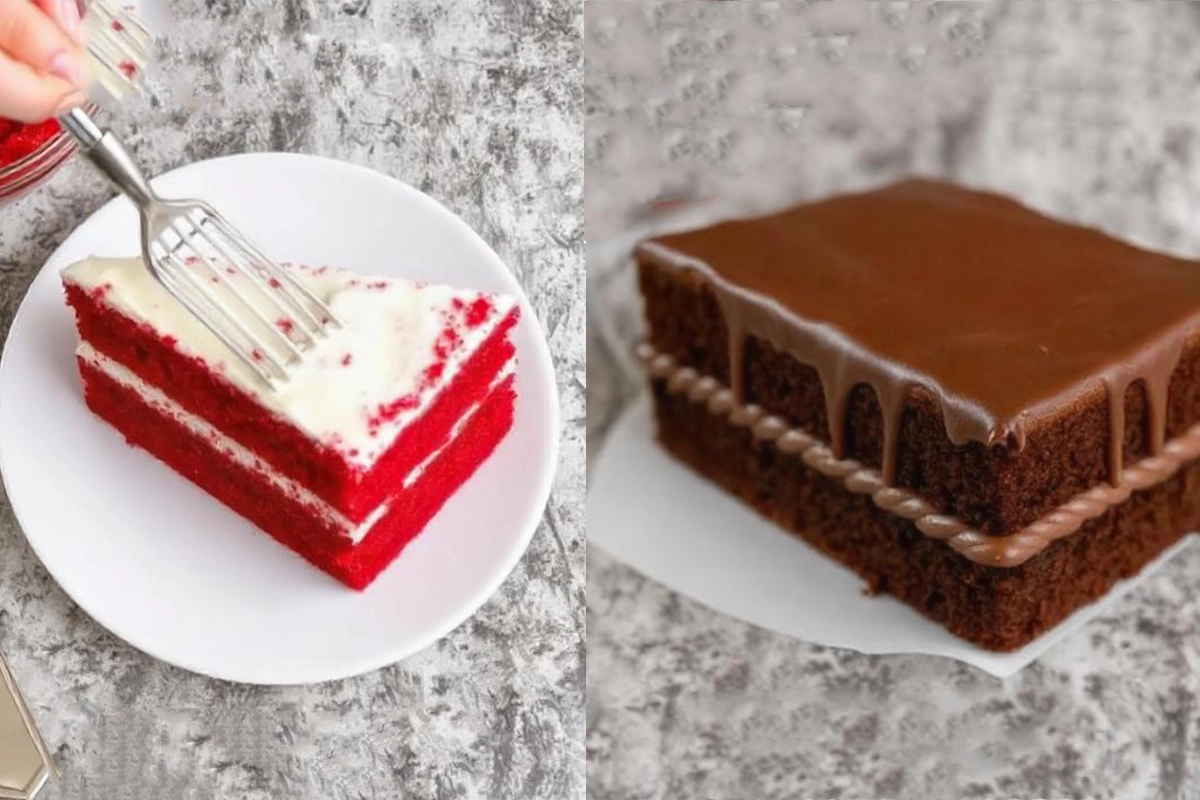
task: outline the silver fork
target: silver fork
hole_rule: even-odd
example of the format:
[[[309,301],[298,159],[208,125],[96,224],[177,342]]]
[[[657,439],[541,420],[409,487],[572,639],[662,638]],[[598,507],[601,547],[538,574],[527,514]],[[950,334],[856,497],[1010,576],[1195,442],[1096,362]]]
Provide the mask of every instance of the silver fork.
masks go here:
[[[210,205],[200,200],[168,200],[157,195],[118,137],[99,127],[85,110],[76,109],[60,117],[61,124],[80,144],[80,153],[101,170],[139,208],[143,259],[152,276],[261,379],[273,387],[288,379],[294,368],[327,332],[341,325],[327,305],[291,274],[265,255],[262,250]],[[146,61],[149,32],[135,15],[114,0],[93,0],[84,21],[91,67],[100,86],[116,99],[138,88]]]
[[[151,34],[140,18],[117,0],[90,0],[83,21],[83,30],[88,44],[89,68],[97,84],[106,91],[111,99],[116,101],[137,90],[148,59],[148,51]]]
[[[342,326],[328,306],[289,272],[267,257],[262,250],[210,205],[200,200],[168,200],[157,195],[122,143],[109,131],[100,129],[86,112],[76,108],[60,120],[80,143],[80,153],[95,165],[134,203],[140,212],[142,256],[152,275],[233,353],[272,387],[288,379],[293,370],[330,329]]]

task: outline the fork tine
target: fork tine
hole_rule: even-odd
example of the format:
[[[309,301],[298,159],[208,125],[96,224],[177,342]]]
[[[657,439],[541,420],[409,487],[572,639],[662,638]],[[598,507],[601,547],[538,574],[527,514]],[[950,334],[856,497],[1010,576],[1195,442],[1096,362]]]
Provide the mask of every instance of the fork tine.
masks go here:
[[[242,305],[288,350],[292,358],[298,359],[302,358],[302,352],[284,331],[278,328],[275,321],[268,318],[241,290],[234,281],[229,280],[226,274],[221,270],[220,265],[196,248],[190,237],[184,235],[177,225],[177,221],[172,221],[171,228],[181,236],[181,243],[185,244],[201,261],[218,281],[233,294]],[[200,231],[197,224],[188,219],[193,229]],[[267,342],[261,342],[264,350],[267,346]],[[211,239],[205,238],[211,243]]]
[[[200,205],[223,234],[235,242],[254,259],[257,268],[295,292],[319,311],[323,318],[319,318],[289,293],[285,293],[298,308],[311,319],[320,333],[327,322],[337,327],[343,326],[327,305],[300,282],[287,270],[282,269],[255,244],[222,215],[210,206],[202,202]]]
[[[300,298],[315,307],[322,315],[332,320],[332,313],[325,303],[300,282],[287,270],[281,268],[254,243],[230,223],[218,214],[214,218],[214,223],[229,237],[237,242],[253,259],[258,268],[270,278],[274,278],[289,289],[299,294]],[[311,319],[318,329],[324,324],[323,320],[300,302],[289,291],[285,295]]]
[[[126,63],[136,66],[136,59],[140,58],[139,52],[127,38],[119,37],[105,37],[94,42],[90,51],[91,55],[102,57],[110,68],[125,74],[125,70],[121,69],[121,64]]]
[[[114,0],[92,0],[83,19],[83,30],[87,38],[90,66],[98,84],[116,101],[136,90],[142,81],[144,69],[148,61],[148,51],[151,33],[137,16]]]
[[[209,313],[211,309],[198,302],[186,288],[180,285],[177,278],[170,269],[155,268],[155,276],[187,310],[241,360],[249,366],[265,382],[274,387],[276,376],[266,365],[246,357],[240,345],[225,331],[212,321],[220,316]]]
[[[304,316],[316,335],[323,333],[323,327],[327,321],[338,322],[325,304],[292,276],[288,271],[278,267],[275,263],[251,242],[226,223],[217,220],[216,224],[224,234],[232,239],[250,256],[253,269],[280,284],[276,294],[286,299],[294,314]],[[317,309],[318,314],[313,312],[312,307]]]
[[[188,218],[198,235],[228,261],[230,266],[248,279],[261,295],[265,296],[286,317],[294,316],[293,310],[280,297],[281,292],[273,291],[252,266],[246,266],[242,263],[249,260],[220,241],[219,237],[210,236],[203,228],[203,221],[198,223]],[[303,345],[309,347],[315,344],[315,337],[319,330],[319,324],[313,326],[311,332],[307,325],[296,325],[305,338]],[[291,339],[284,334],[283,335],[292,345]],[[300,350],[295,355],[300,356]]]
[[[154,276],[167,287],[175,298],[186,305],[191,313],[220,337],[230,348],[240,355],[243,343],[234,340],[231,334],[209,323],[218,318],[216,310],[206,298],[192,291],[183,283],[178,270],[168,254],[164,252],[156,253],[153,272]],[[264,368],[255,366],[260,370]]]
[[[270,351],[262,351],[262,359],[254,359],[252,352],[258,345],[252,331],[227,312],[218,297],[206,287],[204,283],[180,255],[160,244],[159,268],[162,274],[171,280],[175,289],[203,314],[202,320],[208,327],[222,332],[223,338],[232,343],[236,354],[240,357],[249,357],[254,363],[264,365],[274,371],[280,371],[282,366]]]
[[[256,337],[237,316],[222,310],[220,301],[206,285],[204,281],[200,280],[187,268],[178,255],[165,249],[165,260],[173,268],[174,276],[181,276],[186,280],[175,283],[186,282],[209,306],[218,310],[217,314],[211,316],[200,311],[197,303],[185,292],[180,292],[176,297],[188,296],[194,314],[245,362],[251,365],[265,364],[281,378],[287,378],[286,365],[279,362],[275,354],[267,348],[258,347]],[[216,320],[220,319],[235,329],[246,343],[252,345],[248,353],[246,348],[235,345],[232,338]],[[261,358],[254,358],[256,349]]]
[[[112,0],[92,0],[88,8],[88,15],[97,15],[102,22],[110,24],[114,21],[120,21],[124,29],[130,29],[142,36],[149,37],[149,31],[138,16],[128,13],[124,7]]]

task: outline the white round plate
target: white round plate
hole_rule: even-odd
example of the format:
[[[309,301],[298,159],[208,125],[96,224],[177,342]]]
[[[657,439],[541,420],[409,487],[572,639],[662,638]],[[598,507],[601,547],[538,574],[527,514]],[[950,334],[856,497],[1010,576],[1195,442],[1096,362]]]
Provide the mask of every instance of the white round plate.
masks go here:
[[[138,247],[136,212],[123,197],[108,203],[77,229],[46,263],[21,304],[0,361],[0,471],[17,518],[38,556],[67,593],[99,623],[144,652],[194,672],[228,680],[266,684],[308,683],[352,676],[395,662],[441,638],[472,614],[500,586],[528,545],[548,497],[558,452],[558,400],[551,359],[535,315],[507,267],[467,225],[435,201],[405,184],[357,166],[310,156],[251,153],[183,167],[153,182],[166,196],[197,196],[210,200],[281,260],[342,266],[367,275],[411,278],[520,295],[523,316],[513,335],[519,359],[515,426],[494,454],[365,593],[353,592],[317,570],[121,436],[85,409],[74,362],[75,328],[60,285],[60,269],[88,255],[131,255]]]

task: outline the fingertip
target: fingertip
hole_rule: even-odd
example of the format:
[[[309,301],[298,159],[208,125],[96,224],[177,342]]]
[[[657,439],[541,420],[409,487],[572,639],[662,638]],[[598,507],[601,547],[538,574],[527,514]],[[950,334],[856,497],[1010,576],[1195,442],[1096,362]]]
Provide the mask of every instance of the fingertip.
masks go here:
[[[82,23],[82,15],[79,0],[32,0],[33,4],[37,7],[48,17],[55,21],[62,30],[77,44],[83,46],[85,42]]]
[[[52,57],[49,67],[49,72],[79,89],[85,88],[87,84],[87,72],[85,59],[81,54],[64,51],[59,53]]]
[[[85,95],[80,92],[75,92],[66,96],[58,105],[54,111],[52,116],[57,117],[83,105],[86,101]]]
[[[60,113],[60,109],[67,110],[86,102],[85,92],[80,88],[58,76],[31,70],[27,65],[15,62],[0,52],[0,85],[5,88],[0,94],[0,116],[20,122],[35,123],[43,121]]]
[[[64,30],[81,48],[85,43],[81,16],[77,0],[59,0],[61,11],[59,18],[60,23]]]

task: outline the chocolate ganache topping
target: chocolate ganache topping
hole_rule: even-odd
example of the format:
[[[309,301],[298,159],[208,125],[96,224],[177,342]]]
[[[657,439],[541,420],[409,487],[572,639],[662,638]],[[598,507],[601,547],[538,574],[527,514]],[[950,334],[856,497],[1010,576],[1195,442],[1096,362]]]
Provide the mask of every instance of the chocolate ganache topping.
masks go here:
[[[858,383],[873,388],[884,419],[883,482],[894,482],[900,422],[910,388],[924,386],[940,403],[947,437],[956,445],[972,441],[1021,449],[1028,433],[1101,382],[1109,399],[1109,477],[1113,486],[1121,483],[1125,389],[1141,380],[1148,400],[1151,454],[1163,453],[1168,384],[1189,334],[1200,330],[1200,265],[1124,243],[1097,230],[1056,221],[1004,197],[931,181],[911,180],[861,194],[841,196],[760,218],[730,221],[706,228],[654,238],[638,246],[639,256],[668,267],[696,269],[714,289],[728,329],[732,402],[745,402],[743,355],[748,335],[762,338],[817,370],[823,387],[834,459],[844,454],[845,418],[850,393]]]

